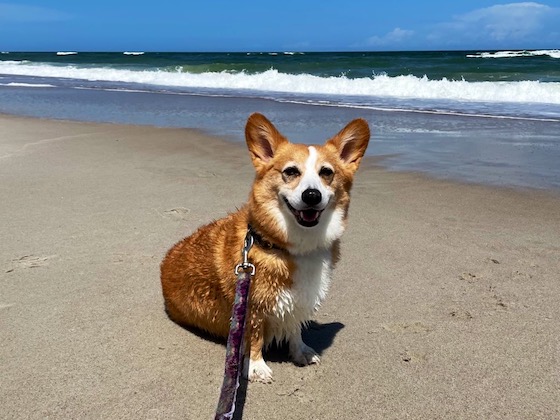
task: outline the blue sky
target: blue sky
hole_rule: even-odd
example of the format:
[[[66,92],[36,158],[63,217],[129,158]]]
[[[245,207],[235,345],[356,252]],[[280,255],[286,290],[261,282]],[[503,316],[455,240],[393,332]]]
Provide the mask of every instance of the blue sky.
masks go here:
[[[545,49],[560,48],[560,0],[546,0],[539,2],[519,2],[488,0],[398,0],[378,2],[371,0],[350,0],[346,2],[326,0],[311,0],[255,1],[209,0],[198,2],[184,0],[138,1],[99,0],[91,1],[54,0],[5,2],[0,1],[0,50],[5,51],[288,51],[406,50],[469,49],[479,50],[498,49]]]

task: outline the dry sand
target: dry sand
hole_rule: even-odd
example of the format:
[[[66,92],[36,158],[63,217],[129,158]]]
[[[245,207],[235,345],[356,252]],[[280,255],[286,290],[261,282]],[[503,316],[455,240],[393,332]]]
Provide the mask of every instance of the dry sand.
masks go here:
[[[164,314],[159,281],[159,262],[168,248],[199,225],[227,214],[246,200],[253,174],[245,148],[191,130],[76,123],[0,116],[0,216],[2,221],[0,248],[0,417],[6,419],[213,419],[223,373],[224,345],[200,337],[173,324]],[[322,365],[302,368],[292,365],[276,350],[269,355],[276,380],[272,385],[242,384],[238,414],[248,419],[560,419],[560,197],[545,192],[517,191],[439,181],[412,174],[390,173],[369,161],[359,170],[354,188],[349,227],[343,241],[343,253],[329,296],[306,335],[308,343],[322,353]]]

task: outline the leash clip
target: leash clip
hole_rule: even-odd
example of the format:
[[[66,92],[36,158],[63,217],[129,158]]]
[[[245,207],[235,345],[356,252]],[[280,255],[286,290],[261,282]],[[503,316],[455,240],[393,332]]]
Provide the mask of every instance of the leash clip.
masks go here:
[[[238,275],[240,271],[244,271],[250,269],[250,274],[251,276],[255,275],[256,269],[254,265],[248,261],[248,254],[250,250],[254,243],[254,239],[250,231],[248,230],[247,234],[244,241],[244,245],[242,251],[241,250],[242,258],[243,262],[239,264],[235,267],[235,274]]]

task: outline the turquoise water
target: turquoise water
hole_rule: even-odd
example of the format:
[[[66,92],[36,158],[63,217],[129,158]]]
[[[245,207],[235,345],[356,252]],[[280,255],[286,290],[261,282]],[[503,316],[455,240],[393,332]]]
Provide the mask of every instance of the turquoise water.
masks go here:
[[[424,52],[350,52],[328,53],[168,53],[148,52],[144,53],[132,52],[124,53],[82,52],[74,54],[69,52],[50,53],[20,53],[16,52],[0,55],[1,61],[27,61],[31,63],[43,63],[58,66],[66,66],[73,65],[86,68],[105,68],[149,71],[186,72],[199,74],[204,72],[217,73],[221,72],[255,74],[274,69],[281,73],[296,75],[306,74],[322,77],[338,77],[343,75],[351,79],[371,77],[375,75],[386,75],[390,77],[413,75],[419,78],[426,76],[431,80],[439,80],[445,78],[452,80],[481,81],[523,81],[560,82],[560,50],[544,50],[540,51],[491,52],[463,51]]]

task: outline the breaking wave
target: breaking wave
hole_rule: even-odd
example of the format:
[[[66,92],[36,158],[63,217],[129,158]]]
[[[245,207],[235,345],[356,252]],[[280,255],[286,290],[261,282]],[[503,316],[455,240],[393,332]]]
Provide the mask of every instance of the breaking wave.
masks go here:
[[[508,51],[486,52],[481,52],[474,54],[469,54],[465,57],[472,58],[491,58],[495,59],[504,58],[529,57],[542,56],[548,56],[552,58],[560,59],[560,49],[556,49],[552,50],[522,50]]]
[[[243,92],[255,92],[303,95],[324,95],[342,97],[382,97],[389,98],[495,102],[560,104],[560,82],[516,81],[493,82],[487,81],[474,82],[446,79],[432,80],[425,76],[419,77],[411,75],[389,76],[381,74],[363,78],[350,79],[343,75],[335,77],[324,77],[308,74],[288,74],[272,69],[255,74],[223,72],[188,73],[181,70],[172,71],[156,69],[136,70],[102,67],[60,66],[42,63],[35,64],[24,61],[0,61],[0,73],[14,75],[120,83],[127,84],[131,83],[140,84],[147,89],[173,88],[182,90],[211,89],[233,91],[243,95]]]

